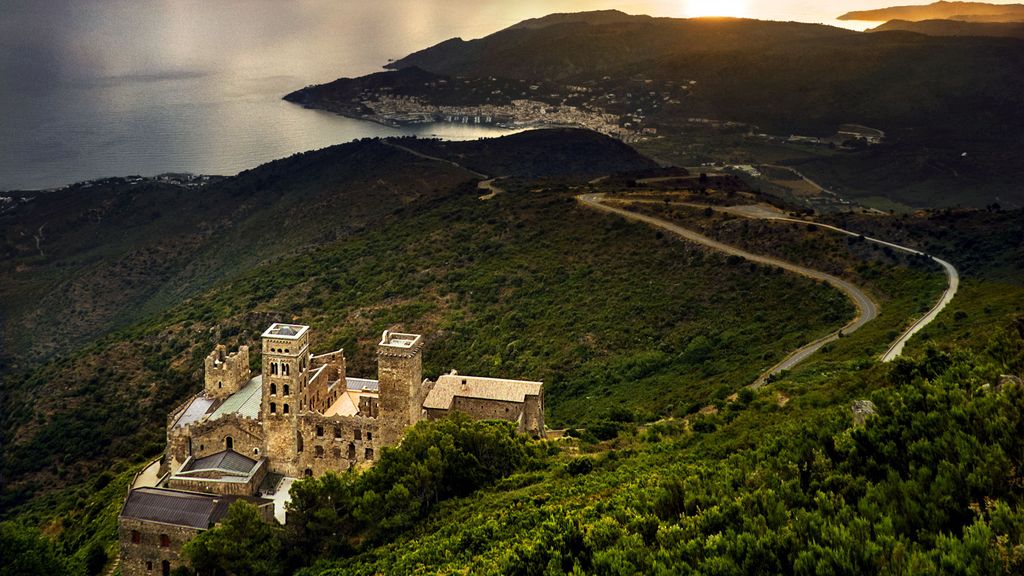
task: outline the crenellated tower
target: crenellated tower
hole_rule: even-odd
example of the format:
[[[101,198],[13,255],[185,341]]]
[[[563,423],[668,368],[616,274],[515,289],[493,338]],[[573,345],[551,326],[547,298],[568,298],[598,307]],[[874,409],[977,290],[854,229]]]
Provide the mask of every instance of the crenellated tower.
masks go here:
[[[205,360],[205,384],[204,388],[205,396],[212,398],[223,399],[235,393],[248,383],[251,377],[249,362],[249,346],[240,346],[237,352],[228,354],[227,349],[224,345],[218,345]]]

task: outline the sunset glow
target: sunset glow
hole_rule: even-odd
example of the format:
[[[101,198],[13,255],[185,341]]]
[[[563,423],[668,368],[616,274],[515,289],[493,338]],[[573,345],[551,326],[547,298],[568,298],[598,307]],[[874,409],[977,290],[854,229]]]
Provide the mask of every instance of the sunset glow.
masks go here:
[[[732,17],[750,17],[750,4],[749,0],[686,0],[684,3],[684,15],[691,18],[698,17],[711,17],[715,16]]]

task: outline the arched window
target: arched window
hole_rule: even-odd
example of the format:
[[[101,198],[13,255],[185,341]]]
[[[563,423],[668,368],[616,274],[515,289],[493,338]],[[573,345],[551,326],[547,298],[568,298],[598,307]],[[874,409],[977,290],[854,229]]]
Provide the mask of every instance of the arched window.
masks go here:
[[[218,389],[221,389],[222,387],[222,382],[220,381],[218,381]]]
[[[133,544],[137,544],[141,543],[141,534],[140,532],[136,530],[132,530],[131,533],[131,541]]]
[[[278,365],[275,361],[270,364],[271,374],[274,375],[278,374]]]
[[[270,412],[272,414],[276,414],[277,412],[276,407],[276,403],[272,402],[271,402],[269,406]]]
[[[254,448],[253,450],[253,454],[255,455],[259,455],[259,448]]]
[[[164,560],[161,564],[162,576],[170,576],[170,564],[168,560]]]
[[[285,396],[289,396],[290,394],[290,387],[288,384],[284,384],[283,387],[283,395]]]
[[[272,395],[276,395],[277,393],[277,388],[276,384],[272,383],[270,386],[270,394]]]
[[[153,567],[153,565],[152,561],[147,561],[146,566],[147,571],[152,571]]]
[[[171,547],[170,546],[170,539],[168,535],[166,534],[161,534],[159,538],[160,546],[160,547],[165,548]]]
[[[312,477],[313,474],[311,469],[309,468],[307,468],[304,473],[304,476],[308,478],[308,477]]]
[[[203,452],[204,450],[204,445],[202,444],[200,444],[199,449],[200,452]]]
[[[315,449],[315,457],[318,458],[323,458],[324,456],[324,450],[322,446],[316,446]]]
[[[284,405],[283,403],[283,413],[285,414],[289,414],[289,406],[286,402]]]
[[[282,374],[287,376],[290,372],[289,365],[288,363],[282,363],[281,367],[282,373]]]
[[[324,431],[323,427],[318,425],[316,428],[316,435],[319,437],[323,437],[324,433]]]
[[[230,435],[225,438],[225,446],[226,450],[233,450],[233,439]]]

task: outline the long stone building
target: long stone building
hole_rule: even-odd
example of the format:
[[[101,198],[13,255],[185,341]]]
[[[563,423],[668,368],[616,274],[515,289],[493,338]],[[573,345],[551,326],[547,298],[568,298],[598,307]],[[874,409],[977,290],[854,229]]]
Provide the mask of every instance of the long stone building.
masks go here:
[[[314,355],[308,326],[275,323],[262,334],[261,374],[251,375],[249,349],[245,345],[231,353],[221,344],[205,360],[204,389],[173,410],[167,418],[167,450],[160,466],[160,487],[131,490],[119,520],[123,575],[128,576],[168,573],[182,563],[178,557],[182,543],[218,521],[225,499],[250,498],[264,492],[274,492],[281,478],[307,477],[373,463],[383,447],[397,445],[408,427],[423,419],[437,419],[457,410],[479,419],[500,419],[515,422],[520,432],[539,437],[544,436],[543,383],[467,376],[452,372],[433,381],[422,377],[423,336],[385,331],[377,347],[378,379],[348,378],[343,350]],[[185,502],[211,511],[208,517],[177,522],[177,512],[160,508]],[[136,503],[140,498],[151,518],[140,517]],[[208,499],[202,505],[183,498],[182,493]],[[143,543],[156,541],[168,544],[154,547]]]

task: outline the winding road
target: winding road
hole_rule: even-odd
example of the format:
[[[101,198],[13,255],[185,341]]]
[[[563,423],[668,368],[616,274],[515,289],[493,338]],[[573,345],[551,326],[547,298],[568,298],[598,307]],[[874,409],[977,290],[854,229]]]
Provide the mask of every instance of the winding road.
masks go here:
[[[763,373],[752,386],[756,388],[766,385],[771,377],[794,367],[804,361],[828,343],[854,332],[878,316],[880,306],[861,289],[850,282],[829,274],[772,257],[755,254],[731,245],[723,243],[663,219],[634,212],[604,203],[605,195],[598,193],[589,193],[576,197],[581,204],[597,210],[618,215],[630,220],[637,221],[668,231],[684,239],[698,243],[723,253],[740,257],[751,262],[780,268],[809,278],[826,282],[846,295],[857,308],[857,314],[853,320],[838,330],[805,345],[790,354],[780,362]],[[881,358],[882,362],[888,362],[899,356],[907,341],[935,318],[956,294],[959,283],[959,276],[955,268],[947,262],[932,258],[943,267],[949,279],[949,287],[934,307],[896,340]],[[704,209],[708,208],[752,219],[768,219],[809,224],[856,237],[860,234],[829,225],[789,218],[773,207],[764,205],[732,207],[722,207],[685,203],[674,204]],[[917,250],[865,236],[865,240],[908,253],[928,256]],[[634,202],[664,204],[655,200]]]

